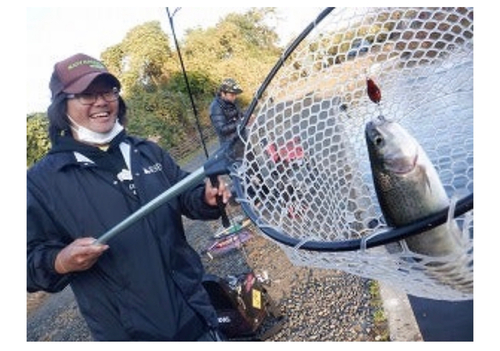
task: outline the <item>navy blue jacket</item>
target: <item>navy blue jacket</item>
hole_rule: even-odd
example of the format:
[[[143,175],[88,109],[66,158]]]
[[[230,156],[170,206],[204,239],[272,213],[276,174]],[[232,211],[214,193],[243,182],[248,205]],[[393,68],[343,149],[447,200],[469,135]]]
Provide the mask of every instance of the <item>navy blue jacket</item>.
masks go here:
[[[204,183],[197,186],[165,204],[114,237],[108,243],[110,247],[90,270],[60,276],[54,269],[55,257],[61,249],[79,237],[98,237],[188,174],[181,170],[169,155],[154,143],[129,136],[124,141],[130,145],[131,165],[137,195],[124,188],[115,175],[93,163],[78,161],[74,152],[61,152],[48,155],[27,171],[27,292],[43,291],[59,292],[70,283],[76,298],[95,340],[170,340],[195,338],[204,326],[217,327],[216,314],[202,285],[203,267],[199,256],[186,240],[181,215],[194,219],[217,219],[220,215],[218,208],[209,206],[203,201]]]
[[[223,144],[232,140],[235,136],[239,125],[243,116],[242,112],[236,103],[224,100],[220,96],[216,96],[209,107],[211,121],[218,136],[220,144]]]

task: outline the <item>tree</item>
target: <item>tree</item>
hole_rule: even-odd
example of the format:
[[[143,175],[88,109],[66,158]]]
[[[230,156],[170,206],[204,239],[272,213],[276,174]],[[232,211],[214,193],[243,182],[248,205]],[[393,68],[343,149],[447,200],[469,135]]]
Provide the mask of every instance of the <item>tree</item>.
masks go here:
[[[216,85],[226,77],[235,77],[244,88],[243,99],[248,101],[259,86],[282,51],[277,45],[278,37],[274,30],[265,23],[266,16],[274,13],[275,8],[264,8],[262,9],[252,9],[243,14],[229,14],[213,27],[204,30],[200,29],[188,31],[181,49],[186,62],[186,66],[188,70],[204,72]]]
[[[108,48],[102,53],[101,58],[110,71],[117,76],[122,84],[122,94],[127,101],[129,122],[127,127],[131,133],[146,137],[153,137],[166,147],[171,146],[173,142],[177,141],[183,136],[182,127],[185,123],[186,117],[180,111],[184,111],[177,106],[182,99],[163,90],[168,81],[169,76],[173,73],[169,69],[173,64],[168,62],[173,60],[168,37],[162,30],[159,21],[150,21],[129,30],[121,42]]]
[[[42,158],[50,149],[50,141],[48,137],[48,120],[44,114],[39,113],[28,115],[27,120],[27,167],[29,167]]]
[[[170,49],[168,36],[161,29],[160,22],[156,21],[151,21],[135,27],[128,32],[122,42],[106,49],[100,57],[112,73],[116,74],[122,84],[122,90],[126,93],[131,92],[136,85],[141,88],[148,87],[157,87],[163,82],[166,77],[166,72],[164,71],[167,61],[172,60],[172,54]]]

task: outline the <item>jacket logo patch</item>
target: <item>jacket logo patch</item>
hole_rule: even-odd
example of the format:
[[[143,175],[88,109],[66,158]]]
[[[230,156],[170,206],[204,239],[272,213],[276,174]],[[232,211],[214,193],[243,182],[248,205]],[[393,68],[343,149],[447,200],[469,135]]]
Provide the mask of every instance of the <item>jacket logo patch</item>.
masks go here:
[[[162,165],[159,163],[157,163],[153,165],[146,168],[143,168],[144,174],[149,174],[158,172],[162,171]]]

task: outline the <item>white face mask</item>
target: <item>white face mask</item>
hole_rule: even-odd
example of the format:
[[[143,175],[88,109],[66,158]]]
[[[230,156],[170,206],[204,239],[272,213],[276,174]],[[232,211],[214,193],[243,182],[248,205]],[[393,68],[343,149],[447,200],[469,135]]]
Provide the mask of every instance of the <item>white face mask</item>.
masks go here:
[[[87,143],[100,145],[107,144],[123,130],[123,126],[119,122],[117,118],[113,127],[109,132],[103,133],[95,132],[91,130],[77,124],[68,114],[68,117],[72,123],[71,127],[73,131],[76,135],[78,140]]]

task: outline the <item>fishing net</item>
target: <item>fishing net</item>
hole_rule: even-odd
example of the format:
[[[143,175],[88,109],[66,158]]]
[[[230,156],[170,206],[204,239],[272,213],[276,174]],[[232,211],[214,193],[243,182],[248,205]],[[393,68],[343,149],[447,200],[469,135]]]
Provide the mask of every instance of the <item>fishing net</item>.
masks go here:
[[[473,8],[336,8],[318,22],[274,73],[264,91],[256,98],[251,120],[246,129],[242,161],[230,172],[238,187],[238,201],[264,234],[275,233],[296,240],[291,244],[276,240],[293,264],[339,270],[388,283],[412,295],[434,299],[455,300],[472,300],[473,251],[473,210],[452,218],[455,201],[472,195],[473,189]],[[412,252],[403,240],[374,247],[368,245],[381,234],[391,230],[383,216],[374,188],[364,132],[366,123],[380,115],[398,122],[416,138],[434,165],[450,199],[450,221],[458,224],[461,233],[455,237],[462,249],[445,256],[435,256]],[[367,93],[367,78],[373,79],[383,93],[380,104],[373,103]],[[359,248],[346,250],[321,250],[321,243],[343,243],[358,240]],[[320,243],[318,250],[307,249],[310,242]]]

